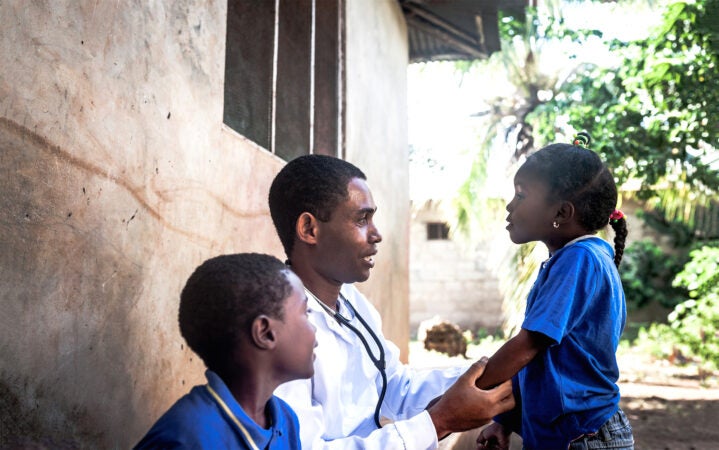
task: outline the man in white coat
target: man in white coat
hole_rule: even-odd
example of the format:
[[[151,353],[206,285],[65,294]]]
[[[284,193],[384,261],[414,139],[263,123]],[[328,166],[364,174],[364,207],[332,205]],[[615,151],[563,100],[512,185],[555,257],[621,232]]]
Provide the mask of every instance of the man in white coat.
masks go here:
[[[309,319],[316,328],[315,373],[311,379],[294,381],[280,386],[275,393],[290,404],[299,416],[302,449],[343,449],[420,450],[437,448],[438,441],[450,433],[476,428],[489,422],[493,416],[514,407],[510,381],[488,391],[475,388],[475,380],[482,374],[486,360],[477,361],[465,372],[461,369],[414,371],[400,362],[398,348],[383,337],[380,317],[376,309],[351,283],[368,280],[381,235],[373,221],[376,208],[363,172],[348,162],[328,156],[306,155],[290,161],[276,176],[270,189],[269,205],[273,221],[288,258],[288,263],[304,284],[309,302]]]

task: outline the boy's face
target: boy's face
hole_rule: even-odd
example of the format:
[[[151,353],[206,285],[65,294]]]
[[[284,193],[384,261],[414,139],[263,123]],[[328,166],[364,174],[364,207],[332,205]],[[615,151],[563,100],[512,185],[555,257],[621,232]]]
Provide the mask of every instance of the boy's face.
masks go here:
[[[277,372],[281,378],[286,378],[282,382],[311,377],[314,373],[314,348],[317,344],[315,337],[315,327],[308,321],[308,300],[302,283],[298,277],[290,271],[286,271],[285,275],[292,286],[292,292],[285,300],[283,309],[284,318],[278,332],[277,358],[276,363]]]
[[[377,252],[377,244],[383,239],[373,221],[374,214],[377,209],[370,191],[364,179],[354,178],[348,184],[348,197],[335,208],[328,223],[319,221],[316,250],[315,269],[325,278],[333,284],[352,283],[366,281],[369,277],[370,271],[374,266],[374,256]]]

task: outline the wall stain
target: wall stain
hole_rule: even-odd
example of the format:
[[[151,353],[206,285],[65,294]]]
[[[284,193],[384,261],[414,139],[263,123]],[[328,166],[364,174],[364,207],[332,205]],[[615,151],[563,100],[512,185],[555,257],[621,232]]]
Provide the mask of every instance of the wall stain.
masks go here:
[[[7,374],[3,373],[0,379],[0,425],[2,432],[0,436],[0,448],[7,449],[32,449],[43,450],[48,449],[65,450],[76,449],[80,447],[80,440],[82,435],[69,424],[65,427],[54,427],[45,425],[39,404],[25,404],[15,391],[18,387],[24,391],[28,390],[28,380],[26,379],[23,387],[17,379],[14,383],[8,380]],[[71,413],[76,420],[84,414],[77,408]]]
[[[0,117],[0,127],[29,141],[43,151],[67,163],[93,175],[110,181],[127,191],[142,207],[153,218],[167,228],[196,242],[200,242],[209,247],[215,247],[219,244],[213,239],[179,227],[166,220],[141,192],[143,188],[132,185],[126,180],[113,175],[106,169],[79,158],[49,141],[48,139],[34,131],[10,119]],[[225,211],[238,218],[253,218],[266,215],[266,212],[244,212],[232,207],[216,194],[206,189],[201,189]],[[166,199],[162,191],[155,191],[161,199]],[[134,219],[137,214],[137,210],[127,222]],[[181,187],[176,190],[186,190]]]

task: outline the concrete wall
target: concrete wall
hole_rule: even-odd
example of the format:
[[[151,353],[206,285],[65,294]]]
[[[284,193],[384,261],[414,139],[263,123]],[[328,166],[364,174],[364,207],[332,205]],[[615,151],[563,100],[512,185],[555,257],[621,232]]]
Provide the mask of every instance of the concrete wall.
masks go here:
[[[437,316],[441,319],[448,320],[474,332],[481,328],[493,333],[502,326],[504,318],[502,308],[503,296],[500,286],[500,280],[496,270],[506,249],[512,244],[506,236],[489,234],[494,239],[486,239],[478,243],[474,251],[469,250],[466,243],[450,238],[446,240],[428,240],[426,224],[432,222],[448,222],[448,217],[438,203],[431,201],[417,205],[413,204],[410,239],[410,326],[414,336],[421,322]]]
[[[283,256],[265,205],[269,183],[285,163],[222,125],[226,2],[190,1],[139,3],[74,1],[26,2],[0,2],[0,164],[0,305],[0,446],[19,440],[52,448],[129,448],[173,401],[202,379],[203,367],[179,337],[176,318],[179,291],[192,270],[206,258],[225,252],[260,251]],[[347,70],[367,73],[347,76],[347,120],[359,122],[347,126],[347,159],[366,169],[379,206],[384,239],[373,279],[362,286],[384,313],[386,333],[401,344],[407,328],[407,182],[405,100],[406,38],[398,6],[393,2],[378,0],[369,9],[363,1],[348,2]]]

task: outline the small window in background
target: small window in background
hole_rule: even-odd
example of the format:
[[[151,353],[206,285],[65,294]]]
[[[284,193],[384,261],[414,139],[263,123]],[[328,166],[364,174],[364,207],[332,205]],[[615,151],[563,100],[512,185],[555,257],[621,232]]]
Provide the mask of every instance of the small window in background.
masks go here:
[[[443,222],[434,222],[430,223],[427,223],[427,240],[449,240],[449,228],[447,224]]]

